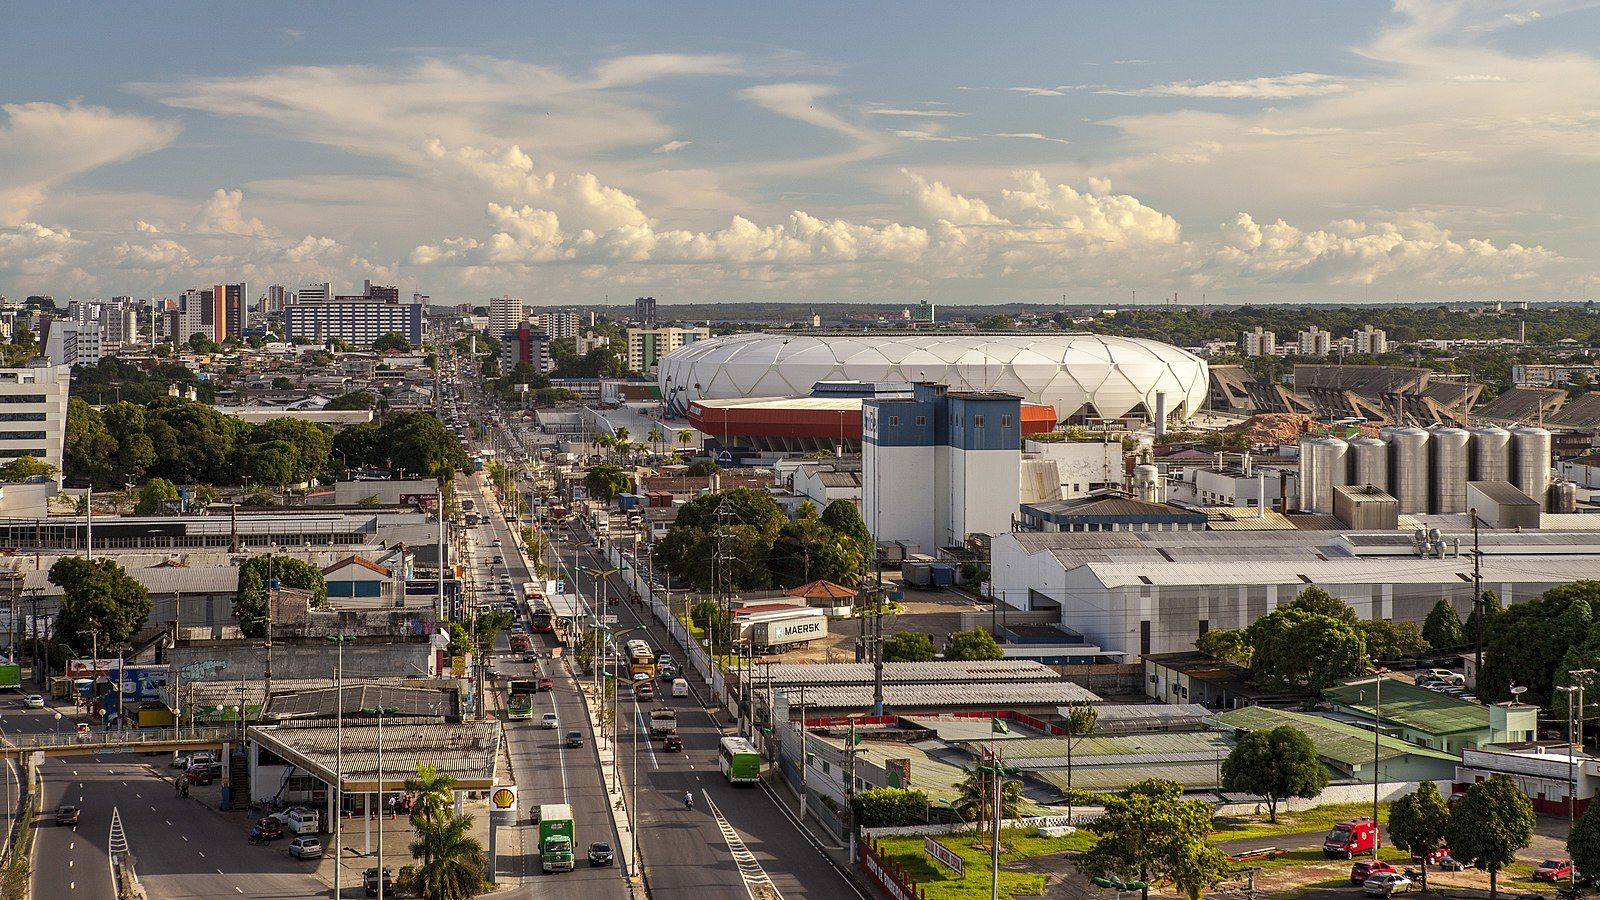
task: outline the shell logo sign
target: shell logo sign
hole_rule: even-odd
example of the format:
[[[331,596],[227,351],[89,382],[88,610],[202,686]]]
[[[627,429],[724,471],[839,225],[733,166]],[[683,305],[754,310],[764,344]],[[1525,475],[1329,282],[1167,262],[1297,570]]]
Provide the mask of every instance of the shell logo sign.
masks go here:
[[[492,792],[491,801],[496,809],[505,810],[514,807],[516,800],[516,795],[513,789],[506,787],[498,787]]]

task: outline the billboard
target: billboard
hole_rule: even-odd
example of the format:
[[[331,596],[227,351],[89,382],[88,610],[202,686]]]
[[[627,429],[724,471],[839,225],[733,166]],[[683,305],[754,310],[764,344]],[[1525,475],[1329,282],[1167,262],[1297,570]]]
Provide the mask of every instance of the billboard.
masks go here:
[[[115,657],[107,659],[77,659],[68,661],[66,674],[68,678],[74,679],[108,677],[121,666],[121,661]]]

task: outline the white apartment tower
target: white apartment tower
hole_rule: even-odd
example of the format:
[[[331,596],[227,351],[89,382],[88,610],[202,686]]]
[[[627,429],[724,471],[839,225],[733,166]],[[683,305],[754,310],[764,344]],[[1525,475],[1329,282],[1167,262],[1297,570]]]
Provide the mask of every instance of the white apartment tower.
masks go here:
[[[1277,349],[1277,340],[1275,332],[1265,330],[1258,325],[1252,331],[1242,332],[1240,340],[1240,344],[1244,357],[1251,358],[1276,355]]]
[[[325,303],[331,301],[333,297],[331,290],[331,282],[323,282],[302,286],[295,295],[295,302],[301,304]]]
[[[555,310],[535,314],[530,319],[537,329],[542,331],[552,339],[576,339],[582,324],[580,314],[571,310]]]
[[[1300,332],[1298,336],[1299,348],[1299,354],[1304,356],[1323,357],[1327,356],[1331,349],[1331,333],[1321,330],[1314,325],[1307,331]]]
[[[0,417],[0,464],[23,456],[32,456],[60,469],[63,465],[65,432],[71,370],[66,365],[31,368],[0,369],[0,408],[6,415]]]
[[[490,299],[490,334],[498,340],[509,332],[515,331],[519,325],[527,321],[525,303],[520,299],[504,295]]]
[[[1388,344],[1386,331],[1367,325],[1352,333],[1356,353],[1367,355],[1378,355],[1388,352]]]

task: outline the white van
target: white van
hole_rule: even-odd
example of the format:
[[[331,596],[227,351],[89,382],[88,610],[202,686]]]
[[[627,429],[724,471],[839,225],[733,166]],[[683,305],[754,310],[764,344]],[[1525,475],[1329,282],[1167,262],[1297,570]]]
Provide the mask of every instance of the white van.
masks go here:
[[[689,685],[686,679],[682,678],[676,678],[672,681],[671,688],[671,696],[676,698],[689,696]]]

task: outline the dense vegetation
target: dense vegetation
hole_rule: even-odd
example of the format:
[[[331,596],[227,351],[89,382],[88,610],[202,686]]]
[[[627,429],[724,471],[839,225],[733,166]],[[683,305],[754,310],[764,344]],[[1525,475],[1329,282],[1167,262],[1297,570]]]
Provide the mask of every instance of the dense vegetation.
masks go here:
[[[872,549],[859,513],[849,501],[834,501],[820,517],[809,503],[803,504],[792,522],[765,491],[745,488],[705,494],[687,503],[657,551],[657,557],[675,576],[689,581],[697,590],[759,590],[794,586],[821,578],[851,587],[856,584]]]

